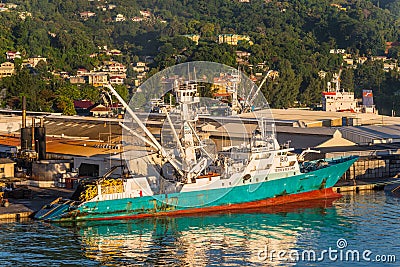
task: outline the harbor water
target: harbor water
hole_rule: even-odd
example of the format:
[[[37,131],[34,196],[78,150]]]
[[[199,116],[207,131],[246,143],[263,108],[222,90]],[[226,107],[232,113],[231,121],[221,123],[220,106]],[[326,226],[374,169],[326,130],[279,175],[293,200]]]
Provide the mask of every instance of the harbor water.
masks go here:
[[[0,252],[1,266],[236,266],[342,266],[346,265],[359,266],[373,265],[380,266],[400,266],[400,223],[400,199],[386,195],[383,191],[376,192],[366,191],[356,194],[346,194],[341,198],[334,201],[317,201],[299,204],[294,204],[260,210],[249,210],[239,213],[231,213],[211,214],[199,216],[148,219],[144,220],[91,222],[74,225],[60,225],[34,221],[0,223]]]

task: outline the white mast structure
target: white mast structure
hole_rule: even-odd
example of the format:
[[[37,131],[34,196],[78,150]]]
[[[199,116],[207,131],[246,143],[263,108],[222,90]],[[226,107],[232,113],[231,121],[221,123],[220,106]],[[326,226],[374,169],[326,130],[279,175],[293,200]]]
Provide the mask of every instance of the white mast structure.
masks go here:
[[[123,99],[110,84],[106,85],[106,86],[114,95],[123,106],[132,118],[144,132],[148,138],[142,136],[134,131],[124,124],[120,122],[119,125],[123,128],[149,145],[159,152],[161,156],[165,159],[178,171],[180,175],[185,176],[180,167],[180,164],[177,160],[170,156],[154,136],[147,128],[143,123],[136,115],[126,102]]]
[[[207,157],[197,158],[196,153],[196,149],[200,149],[211,159],[210,155],[203,149],[202,143],[194,128],[193,124],[198,120],[198,116],[193,106],[199,103],[200,101],[197,90],[197,83],[195,82],[186,81],[180,84],[176,80],[175,84],[177,100],[180,105],[180,113],[182,125],[181,132],[181,139],[177,140],[178,146],[182,148],[183,152],[182,159],[182,168],[186,175],[185,179],[187,183],[195,182],[195,178],[207,167]],[[195,141],[199,144],[196,147]],[[171,127],[173,131],[175,131],[174,127]]]
[[[232,94],[232,114],[235,115],[236,115],[242,112],[242,108],[239,102],[238,97],[238,92],[239,88],[238,88],[241,81],[240,73],[238,69],[236,72],[232,73],[233,78],[230,80],[232,84],[231,86],[228,86],[228,92],[231,92]]]
[[[340,68],[339,73],[334,73],[332,78],[331,82],[328,82],[328,92],[334,92],[339,93],[340,91],[340,79],[342,71],[342,68]],[[334,90],[332,90],[332,84],[334,84]]]
[[[181,161],[170,155],[136,115],[125,101],[119,95],[111,85],[106,86],[117,98],[118,100],[124,107],[132,118],[144,132],[146,136],[142,136],[121,122],[119,124],[130,133],[144,142],[160,153],[161,157],[171,164],[180,175],[184,183],[193,183],[198,175],[205,170],[208,165],[208,160],[214,160],[214,158],[205,150],[201,140],[195,131],[194,125],[192,124],[198,120],[198,116],[195,110],[192,106],[200,102],[197,92],[197,83],[189,82],[187,81],[181,84],[176,80],[174,84],[178,103],[179,103],[181,123],[182,121],[181,136],[177,133],[170,117],[166,109],[163,109],[174,136]],[[198,159],[196,155],[196,149],[200,149],[206,156]],[[196,146],[196,141],[200,145]]]

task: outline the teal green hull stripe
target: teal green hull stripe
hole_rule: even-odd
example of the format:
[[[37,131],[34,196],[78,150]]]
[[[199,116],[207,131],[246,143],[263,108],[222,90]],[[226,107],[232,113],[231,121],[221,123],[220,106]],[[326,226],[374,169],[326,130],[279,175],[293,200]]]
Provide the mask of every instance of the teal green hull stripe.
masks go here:
[[[238,204],[262,200],[279,196],[303,193],[321,189],[333,187],[344,173],[358,158],[348,158],[346,161],[311,172],[285,178],[251,184],[222,188],[218,189],[158,195],[135,198],[128,198],[112,200],[107,200],[95,202],[88,202],[78,208],[79,214],[76,218],[64,218],[61,220],[91,220],[121,217],[126,217],[145,214],[155,214],[161,212],[175,211],[202,208],[223,206],[231,204]]]

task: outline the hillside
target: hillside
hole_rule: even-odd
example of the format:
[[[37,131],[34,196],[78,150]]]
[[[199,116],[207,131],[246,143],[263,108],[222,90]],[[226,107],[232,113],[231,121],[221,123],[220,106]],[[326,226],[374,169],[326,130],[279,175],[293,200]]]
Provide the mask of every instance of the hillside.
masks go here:
[[[9,1],[3,3],[5,10],[0,13],[0,63],[8,61],[6,51],[19,51],[22,59],[14,59],[16,75],[0,79],[3,96],[2,105],[14,108],[20,107],[19,98],[24,94],[30,98],[30,110],[61,111],[67,114],[74,114],[72,100],[82,99],[99,100],[98,89],[88,84],[72,84],[58,75],[64,72],[74,76],[80,68],[91,70],[103,68],[105,61],[113,60],[126,66],[126,78],[120,89],[126,95],[134,89],[137,74],[134,69],[135,63],[151,59],[147,76],[162,68],[182,62],[196,60],[214,61],[237,67],[238,63],[249,74],[263,73],[270,68],[280,72],[278,80],[262,90],[273,107],[279,108],[300,105],[314,105],[320,103],[320,94],[327,82],[343,63],[342,85],[347,89],[354,90],[359,97],[362,89],[373,89],[379,110],[389,114],[394,106],[400,115],[399,107],[393,105],[400,99],[398,72],[390,70],[385,73],[383,61],[371,60],[375,56],[385,56],[397,65],[400,49],[394,44],[387,50],[386,42],[399,42],[400,3],[394,0],[376,1],[359,0],[317,1],[296,0],[292,1],[252,0],[247,4],[234,0],[128,0],[101,1],[75,0],[34,1]],[[347,68],[342,54],[331,53],[331,49],[344,49],[346,54],[355,60],[365,56],[368,61]],[[250,38],[234,44],[217,43],[220,34],[236,34]],[[46,58],[46,62],[31,68],[22,68],[23,59],[39,56]],[[199,35],[198,44],[183,35]],[[104,48],[118,50],[118,54],[106,53]],[[328,75],[323,79],[317,74],[322,70]],[[247,52],[246,56],[239,56],[237,51]]]

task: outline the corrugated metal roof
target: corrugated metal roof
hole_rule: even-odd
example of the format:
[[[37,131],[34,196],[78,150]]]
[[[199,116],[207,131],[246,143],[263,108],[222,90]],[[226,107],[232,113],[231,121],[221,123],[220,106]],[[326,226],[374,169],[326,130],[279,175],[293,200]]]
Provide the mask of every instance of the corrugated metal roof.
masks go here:
[[[216,132],[212,132],[213,137],[214,136],[223,136],[235,138],[250,138],[252,134],[252,133],[257,127],[257,125],[253,124],[230,123],[226,123],[216,129]]]
[[[59,140],[55,139],[47,143],[46,149],[48,153],[63,154],[63,155],[86,156],[91,156],[103,154],[111,154],[120,152],[120,149],[98,148],[94,147],[95,143],[91,142],[90,143],[82,141],[78,142],[74,141]]]
[[[334,128],[321,127],[305,128],[296,127],[284,126],[276,126],[276,131],[279,136],[279,133],[286,133],[299,134],[312,135],[316,135],[333,136],[333,135],[336,131],[336,129]]]
[[[367,126],[350,126],[337,128],[342,132],[343,137],[358,144],[362,144],[385,143],[391,143],[400,142],[400,125],[371,125]]]

